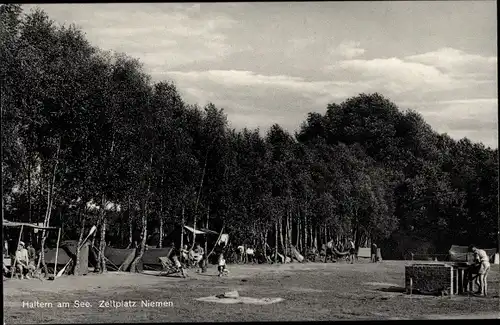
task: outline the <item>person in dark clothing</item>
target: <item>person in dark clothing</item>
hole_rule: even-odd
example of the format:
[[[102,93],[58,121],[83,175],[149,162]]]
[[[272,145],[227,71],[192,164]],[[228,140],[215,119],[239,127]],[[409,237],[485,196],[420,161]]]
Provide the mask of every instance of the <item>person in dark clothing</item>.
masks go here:
[[[31,242],[29,242],[27,247],[28,255],[30,261],[35,261],[36,259],[36,251]]]
[[[376,243],[373,242],[371,246],[371,262],[376,263],[377,261],[377,247]]]

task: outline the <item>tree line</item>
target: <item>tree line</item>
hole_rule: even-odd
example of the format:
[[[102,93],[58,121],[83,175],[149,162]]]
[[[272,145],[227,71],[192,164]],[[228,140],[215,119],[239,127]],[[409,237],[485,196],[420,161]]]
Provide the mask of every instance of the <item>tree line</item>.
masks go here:
[[[173,82],[153,82],[138,60],[126,55],[103,51],[89,43],[83,32],[74,26],[58,26],[40,8],[24,14],[20,5],[8,4],[0,7],[1,36],[2,178],[2,214],[9,220],[43,223],[62,227],[67,238],[82,239],[93,224],[98,225],[98,245],[101,253],[109,242],[120,247],[129,246],[138,238],[137,262],[142,255],[149,235],[157,230],[161,236],[183,221],[197,228],[207,226],[219,230],[223,227],[236,243],[246,242],[265,251],[266,246],[286,254],[293,244],[302,252],[333,239],[339,247],[352,237],[358,247],[376,240],[386,257],[401,258],[410,251],[419,254],[446,252],[451,244],[475,244],[486,247],[496,247],[498,226],[498,151],[465,138],[457,141],[432,129],[417,112],[401,110],[381,94],[361,94],[337,104],[329,104],[324,113],[310,113],[294,135],[275,123],[263,136],[258,129],[232,130],[222,109],[210,103],[204,107],[185,103]],[[100,256],[100,270],[105,271],[104,256]],[[89,201],[100,209],[92,209]]]

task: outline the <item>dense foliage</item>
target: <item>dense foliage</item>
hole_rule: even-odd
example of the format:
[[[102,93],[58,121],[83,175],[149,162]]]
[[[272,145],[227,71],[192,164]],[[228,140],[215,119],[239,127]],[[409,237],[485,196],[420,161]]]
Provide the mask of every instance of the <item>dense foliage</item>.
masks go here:
[[[332,237],[340,246],[351,236],[359,247],[374,240],[383,245],[385,257],[401,257],[407,252],[423,253],[446,252],[452,243],[496,247],[498,226],[498,151],[464,139],[457,142],[446,135],[435,133],[417,112],[403,112],[380,94],[361,94],[338,104],[329,104],[324,114],[310,113],[295,135],[290,134],[278,125],[272,126],[263,138],[258,130],[231,130],[222,110],[211,104],[203,108],[184,103],[175,85],[167,82],[152,83],[139,62],[127,56],[104,52],[88,43],[82,32],[74,27],[57,27],[41,9],[24,15],[19,5],[2,5],[0,9],[1,69],[3,210],[5,219],[45,223],[62,227],[66,238],[76,239],[93,224],[98,224],[101,249],[109,242],[118,247],[127,247],[135,240],[142,240],[142,250],[147,238],[154,231],[167,232],[185,216],[186,223],[204,226],[208,215],[210,228],[225,228],[238,243],[246,241],[262,248],[266,244],[286,252],[292,243],[301,250],[320,245]],[[101,209],[92,209],[89,201]]]

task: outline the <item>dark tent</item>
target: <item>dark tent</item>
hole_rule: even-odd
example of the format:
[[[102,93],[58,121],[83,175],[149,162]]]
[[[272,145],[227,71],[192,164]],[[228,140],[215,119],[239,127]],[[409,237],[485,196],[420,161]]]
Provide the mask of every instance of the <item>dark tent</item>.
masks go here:
[[[106,265],[107,269],[111,270],[116,271],[120,268],[120,271],[128,271],[128,269],[135,256],[136,248],[126,249],[121,249],[109,247],[106,247],[104,256],[107,258]],[[97,250],[93,248],[92,253],[92,259],[97,261]],[[139,261],[137,266],[140,272],[143,268],[142,261]]]
[[[58,269],[67,264],[69,261],[73,261],[73,266],[76,259],[76,253],[78,241],[74,240],[69,240],[61,243],[59,248],[59,252],[57,258]],[[89,246],[87,242],[80,250],[80,271],[82,275],[88,274],[89,258]],[[56,249],[54,248],[50,249],[48,248],[44,250],[45,259],[45,263],[49,266],[53,267],[54,263],[55,265]]]
[[[145,268],[150,269],[161,269],[161,264],[159,261],[159,257],[169,257],[172,249],[170,247],[166,248],[150,248],[145,251],[144,254],[142,258],[142,262]]]
[[[54,248],[46,248],[44,251],[44,255],[45,263],[48,265],[52,266],[55,264],[56,254],[56,249]],[[68,255],[64,249],[59,249],[57,260],[58,267],[63,266],[67,263],[72,260],[70,256]]]

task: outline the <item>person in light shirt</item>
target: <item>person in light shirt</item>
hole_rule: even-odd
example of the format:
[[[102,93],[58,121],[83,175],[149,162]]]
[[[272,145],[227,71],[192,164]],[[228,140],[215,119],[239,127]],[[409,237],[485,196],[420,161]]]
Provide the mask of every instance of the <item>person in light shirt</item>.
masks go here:
[[[20,240],[18,248],[15,253],[15,261],[16,269],[19,273],[22,280],[24,278],[24,274],[29,272],[32,271],[33,266],[34,265],[30,264],[28,253],[28,252],[25,248],[25,243],[21,241]],[[28,274],[26,274],[26,278],[30,278]]]
[[[218,276],[221,277],[224,275],[227,275],[229,271],[228,271],[226,267],[226,263],[223,252],[220,252],[218,260],[218,272],[219,272]]]
[[[469,246],[469,251],[473,252],[475,261],[478,263],[478,269],[477,271],[479,283],[479,288],[476,294],[483,296],[487,296],[487,277],[489,272],[490,266],[490,262],[489,258],[487,254],[484,250],[478,248],[473,245]]]

